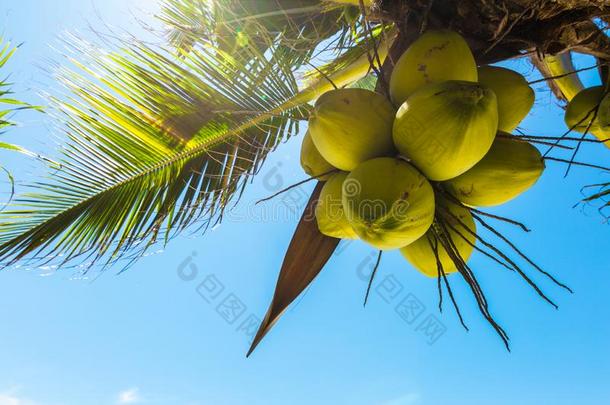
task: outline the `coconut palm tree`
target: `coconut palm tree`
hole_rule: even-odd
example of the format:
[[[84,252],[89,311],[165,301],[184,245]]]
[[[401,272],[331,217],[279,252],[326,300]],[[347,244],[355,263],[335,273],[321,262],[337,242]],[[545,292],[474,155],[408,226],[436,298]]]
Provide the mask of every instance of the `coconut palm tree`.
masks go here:
[[[109,264],[134,248],[141,253],[158,239],[166,240],[190,224],[202,221],[204,227],[219,220],[234,196],[239,195],[247,178],[258,171],[268,152],[290,134],[296,133],[300,121],[307,117],[308,102],[331,86],[326,82],[313,79],[310,88],[300,92],[294,71],[309,59],[301,50],[314,48],[323,41],[332,37],[332,46],[346,47],[355,59],[367,49],[361,24],[349,22],[343,8],[313,1],[293,1],[294,8],[269,13],[263,5],[258,20],[251,10],[239,8],[240,2],[220,2],[173,0],[168,2],[161,19],[170,27],[169,38],[172,46],[155,46],[136,41],[117,43],[118,51],[106,52],[90,44],[73,42],[72,48],[78,55],[71,59],[74,64],[62,68],[59,77],[72,96],[51,100],[65,125],[66,142],[61,151],[60,170],[37,185],[36,196],[25,195],[13,204],[20,208],[4,212],[0,225],[0,256],[9,263],[29,256],[47,259],[61,254],[63,262],[90,256],[93,262],[103,259]],[[303,29],[280,28],[275,21],[294,21],[317,32],[309,38]]]
[[[528,0],[365,0],[282,0],[245,2],[234,0],[167,0],[160,19],[168,28],[168,44],[154,45],[133,40],[116,41],[111,52],[74,40],[72,64],[62,68],[59,77],[71,96],[52,99],[54,107],[64,124],[65,142],[60,151],[60,168],[34,184],[34,191],[18,197],[0,216],[0,259],[5,265],[25,260],[31,263],[54,261],[62,265],[75,261],[108,265],[126,257],[125,267],[157,242],[166,242],[191,225],[205,228],[221,220],[225,211],[239,199],[248,178],[258,172],[268,153],[293,134],[308,117],[310,102],[329,89],[348,85],[373,86],[384,94],[395,60],[427,28],[451,28],[466,37],[480,65],[513,58],[531,58],[546,76],[557,97],[566,98],[556,80],[574,77],[573,72],[549,73],[547,56],[581,51],[599,59],[601,74],[606,75],[606,61],[610,59],[610,43],[602,28],[610,13],[604,0],[561,0],[532,2]],[[254,344],[258,343],[289,303],[317,276],[339,241],[322,235],[304,214],[286,256],[274,299]],[[507,336],[490,316],[484,295],[466,265],[460,271],[472,288],[482,312],[506,342]],[[523,272],[500,251],[498,261]],[[332,57],[329,63],[316,67],[321,55]],[[318,185],[307,208],[314,208]],[[524,273],[522,277],[546,298]]]

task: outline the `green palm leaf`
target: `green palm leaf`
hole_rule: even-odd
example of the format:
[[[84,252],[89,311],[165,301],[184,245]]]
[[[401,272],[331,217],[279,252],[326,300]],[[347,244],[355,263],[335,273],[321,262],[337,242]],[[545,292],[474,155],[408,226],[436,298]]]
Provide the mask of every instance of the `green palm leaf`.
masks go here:
[[[59,76],[72,95],[66,100],[55,99],[61,119],[65,124],[67,143],[61,150],[60,169],[47,178],[33,184],[35,191],[18,197],[0,216],[0,256],[6,264],[25,257],[51,259],[61,256],[64,262],[78,257],[95,262],[104,258],[108,264],[134,248],[142,252],[161,237],[166,238],[201,219],[204,226],[220,218],[225,206],[242,187],[247,176],[255,173],[267,154],[287,135],[296,131],[299,118],[303,118],[307,109],[300,105],[309,100],[297,97],[298,87],[289,67],[272,52],[265,57],[254,47],[245,47],[241,52],[248,52],[248,67],[241,65],[234,58],[210,46],[197,47],[177,61],[168,52],[136,43],[114,53],[94,53],[89,49],[83,52],[95,56],[83,62],[74,61],[76,69],[63,69]]]
[[[338,86],[345,86],[369,73],[367,52],[371,52],[371,44],[356,27],[349,48],[338,47],[344,26],[332,19],[335,34],[328,44],[336,55],[347,54],[337,63],[323,66],[324,77],[309,76],[308,87],[300,91],[294,73],[296,66],[308,58],[294,59],[300,52],[284,33],[268,27],[257,31],[257,41],[245,41],[237,52],[226,52],[215,36],[199,36],[186,47],[166,49],[137,42],[122,43],[119,52],[103,52],[84,43],[74,42],[75,57],[69,58],[74,67],[61,69],[57,76],[69,91],[70,96],[54,98],[56,114],[64,125],[66,141],[60,152],[59,170],[30,185],[33,191],[19,196],[0,215],[0,263],[9,264],[18,260],[67,262],[78,259],[91,264],[101,261],[107,266],[121,258],[137,258],[159,240],[166,241],[194,223],[206,227],[220,220],[228,203],[239,198],[248,177],[256,173],[268,154],[279,142],[297,131],[299,121],[308,118],[309,103],[331,87],[328,79]],[[219,14],[206,7],[207,1],[168,0],[168,4],[181,7],[165,14],[168,23],[179,18],[205,16],[213,27]],[[319,43],[324,36],[303,39],[297,36],[291,40],[312,45]],[[384,32],[375,29],[375,38]]]
[[[7,118],[8,116],[16,110],[26,108],[35,108],[25,103],[10,97],[12,94],[10,87],[11,85],[5,77],[0,77],[0,105],[4,105],[8,108],[0,110],[0,131],[15,124]],[[16,47],[12,47],[10,43],[4,41],[0,37],[0,69],[3,69],[15,53],[17,49]],[[21,152],[25,152],[25,149],[6,143],[0,142],[0,149],[4,149],[13,150]]]
[[[169,41],[179,49],[187,52],[202,40],[213,42],[221,49],[229,53],[240,54],[240,49],[247,44],[257,47],[262,54],[271,43],[277,44],[277,51],[283,53],[284,60],[297,67],[310,59],[313,52],[320,43],[332,37],[338,49],[345,49],[353,44],[352,32],[362,32],[362,28],[359,24],[357,7],[336,4],[323,0],[280,0],[258,1],[216,0],[166,0],[161,14],[159,18],[168,28]]]

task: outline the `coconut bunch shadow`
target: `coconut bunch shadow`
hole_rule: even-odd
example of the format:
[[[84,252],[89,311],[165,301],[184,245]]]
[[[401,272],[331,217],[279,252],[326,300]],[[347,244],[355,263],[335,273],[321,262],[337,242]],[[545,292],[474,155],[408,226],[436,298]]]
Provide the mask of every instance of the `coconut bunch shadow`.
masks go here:
[[[520,279],[532,288],[538,296],[556,309],[558,305],[552,300],[548,296],[526,272],[522,266],[510,256],[516,255],[530,267],[556,285],[569,293],[573,293],[572,289],[539,266],[526,254],[507,236],[502,233],[491,221],[495,221],[515,226],[525,232],[530,231],[525,225],[512,219],[488,213],[463,204],[449,193],[444,190],[440,184],[435,184],[435,190],[437,198],[444,199],[469,211],[476,223],[485,229],[485,236],[471,229],[456,215],[441,204],[437,205],[434,222],[427,235],[428,242],[436,258],[438,279],[437,284],[439,299],[439,311],[443,312],[443,285],[464,329],[469,330],[465,322],[451,287],[450,279],[441,262],[439,252],[441,248],[445,250],[457,270],[468,285],[474,296],[481,314],[501,338],[506,347],[510,352],[509,336],[490,312],[488,302],[484,292],[466,258],[462,257],[456,245],[456,236],[471,246],[474,250],[489,259],[497,265],[518,275]],[[470,240],[469,236],[475,237],[475,244]]]

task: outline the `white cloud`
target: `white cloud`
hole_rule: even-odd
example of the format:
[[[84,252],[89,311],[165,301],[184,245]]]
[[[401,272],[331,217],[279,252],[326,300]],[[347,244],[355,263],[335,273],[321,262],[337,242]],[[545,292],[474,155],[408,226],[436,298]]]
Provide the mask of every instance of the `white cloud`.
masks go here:
[[[41,405],[37,403],[28,399],[18,397],[13,394],[9,393],[0,393],[0,405]]]
[[[407,394],[390,400],[382,403],[381,405],[416,405],[420,403],[420,395],[416,393],[409,393]]]
[[[134,404],[142,402],[142,399],[139,393],[139,388],[130,388],[130,389],[120,392],[118,396],[117,403],[120,404]]]

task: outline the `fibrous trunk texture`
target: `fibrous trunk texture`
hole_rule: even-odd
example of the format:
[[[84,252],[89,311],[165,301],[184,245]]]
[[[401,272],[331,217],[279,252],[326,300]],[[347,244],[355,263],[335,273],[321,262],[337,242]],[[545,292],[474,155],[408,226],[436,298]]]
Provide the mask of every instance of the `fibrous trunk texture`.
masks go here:
[[[610,14],[610,1],[606,0],[378,0],[373,9],[373,18],[395,22],[403,33],[418,34],[422,28],[448,28],[459,32],[467,38],[480,60],[487,62],[493,62],[533,52],[555,54],[569,50],[573,50],[593,55],[605,59],[610,58],[610,42],[602,29]]]

